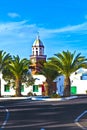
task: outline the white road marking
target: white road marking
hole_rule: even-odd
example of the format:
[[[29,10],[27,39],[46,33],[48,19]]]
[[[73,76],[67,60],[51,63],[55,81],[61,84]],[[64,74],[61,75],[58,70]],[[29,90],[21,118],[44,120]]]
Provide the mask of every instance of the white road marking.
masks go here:
[[[87,129],[87,128],[86,128],[79,123],[80,118],[83,118],[81,117],[87,113],[87,110],[85,111],[81,114],[75,119],[75,124],[81,128],[83,129]]]
[[[80,123],[76,122],[75,123],[76,125],[84,130],[85,128],[87,130],[87,128],[83,127]]]
[[[5,109],[6,113],[6,116],[4,121],[1,127],[0,126],[0,130],[2,130],[5,126],[7,123],[9,117],[9,113],[8,109],[3,106],[0,106],[0,107]]]
[[[43,128],[39,129],[42,130],[46,130]]]

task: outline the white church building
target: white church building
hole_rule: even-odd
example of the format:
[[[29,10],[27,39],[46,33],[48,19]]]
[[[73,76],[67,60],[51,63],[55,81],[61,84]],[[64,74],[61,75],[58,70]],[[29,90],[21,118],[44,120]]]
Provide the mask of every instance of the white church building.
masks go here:
[[[42,42],[39,37],[39,35],[35,40],[32,46],[32,56],[31,54],[30,59],[32,62],[32,68],[31,70],[33,78],[35,78],[36,79],[34,85],[30,86],[29,87],[24,84],[22,84],[21,91],[22,95],[26,95],[30,92],[37,95],[43,95],[43,94],[45,90],[45,88],[44,84],[46,81],[46,77],[42,75],[38,75],[37,73],[39,70],[37,62],[40,60],[42,60],[46,61],[46,55],[44,55],[44,46]],[[87,92],[87,69],[81,69],[77,71],[72,74],[70,78],[71,82],[71,94],[86,94]],[[12,85],[9,87],[2,77],[2,75],[0,72],[1,86],[1,94],[2,96],[15,95],[15,90]],[[56,82],[56,93],[60,95],[63,95],[64,87],[64,76],[61,75],[56,78],[54,82]]]
[[[32,46],[32,56],[31,54],[30,59],[32,63],[32,70],[31,68],[32,75],[35,80],[35,81],[34,85],[30,86],[29,87],[24,84],[22,84],[21,89],[21,94],[24,95],[28,95],[29,91],[30,92],[33,94],[38,95],[42,95],[44,93],[45,89],[44,84],[46,81],[46,79],[44,75],[36,74],[39,70],[37,69],[39,69],[37,63],[37,61],[42,60],[46,61],[46,55],[44,55],[44,46],[42,42],[39,37],[38,35],[34,42]],[[2,74],[0,74],[1,84],[1,95],[3,96],[7,96],[11,95],[11,96],[15,95],[15,90],[13,86],[8,86],[6,81],[4,81]]]

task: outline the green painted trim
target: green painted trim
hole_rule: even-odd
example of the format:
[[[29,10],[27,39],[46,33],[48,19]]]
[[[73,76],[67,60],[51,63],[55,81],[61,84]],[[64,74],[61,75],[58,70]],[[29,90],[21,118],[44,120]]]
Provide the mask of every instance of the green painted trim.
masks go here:
[[[75,86],[71,86],[71,94],[77,94],[77,87]]]
[[[4,91],[6,92],[10,92],[10,86],[6,85],[4,85]]]
[[[36,85],[33,85],[33,92],[38,92],[38,87],[40,86]]]
[[[21,92],[24,92],[24,85],[21,85]]]

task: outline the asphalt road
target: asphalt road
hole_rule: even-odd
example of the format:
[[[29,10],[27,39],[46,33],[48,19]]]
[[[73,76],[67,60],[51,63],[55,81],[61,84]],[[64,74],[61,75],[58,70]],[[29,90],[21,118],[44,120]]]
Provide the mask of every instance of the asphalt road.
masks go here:
[[[49,102],[43,101],[36,101],[22,100],[8,101],[4,101],[0,102],[0,130],[37,130],[81,130],[87,128],[86,126],[87,124],[87,117],[86,113],[81,118],[80,117],[77,123],[75,123],[75,119],[78,119],[85,110],[85,113],[87,109],[87,97],[83,98],[73,99],[72,100],[64,101]]]

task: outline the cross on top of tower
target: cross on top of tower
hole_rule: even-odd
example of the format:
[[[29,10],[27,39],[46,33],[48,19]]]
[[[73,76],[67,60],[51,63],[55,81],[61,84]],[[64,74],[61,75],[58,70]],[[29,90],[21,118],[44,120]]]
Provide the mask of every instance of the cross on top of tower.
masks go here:
[[[40,41],[39,31],[36,39],[33,44],[33,46],[38,46],[41,47],[39,46],[43,47],[44,47],[44,46],[41,40]]]
[[[38,31],[37,34],[37,40],[40,38],[39,33]]]

